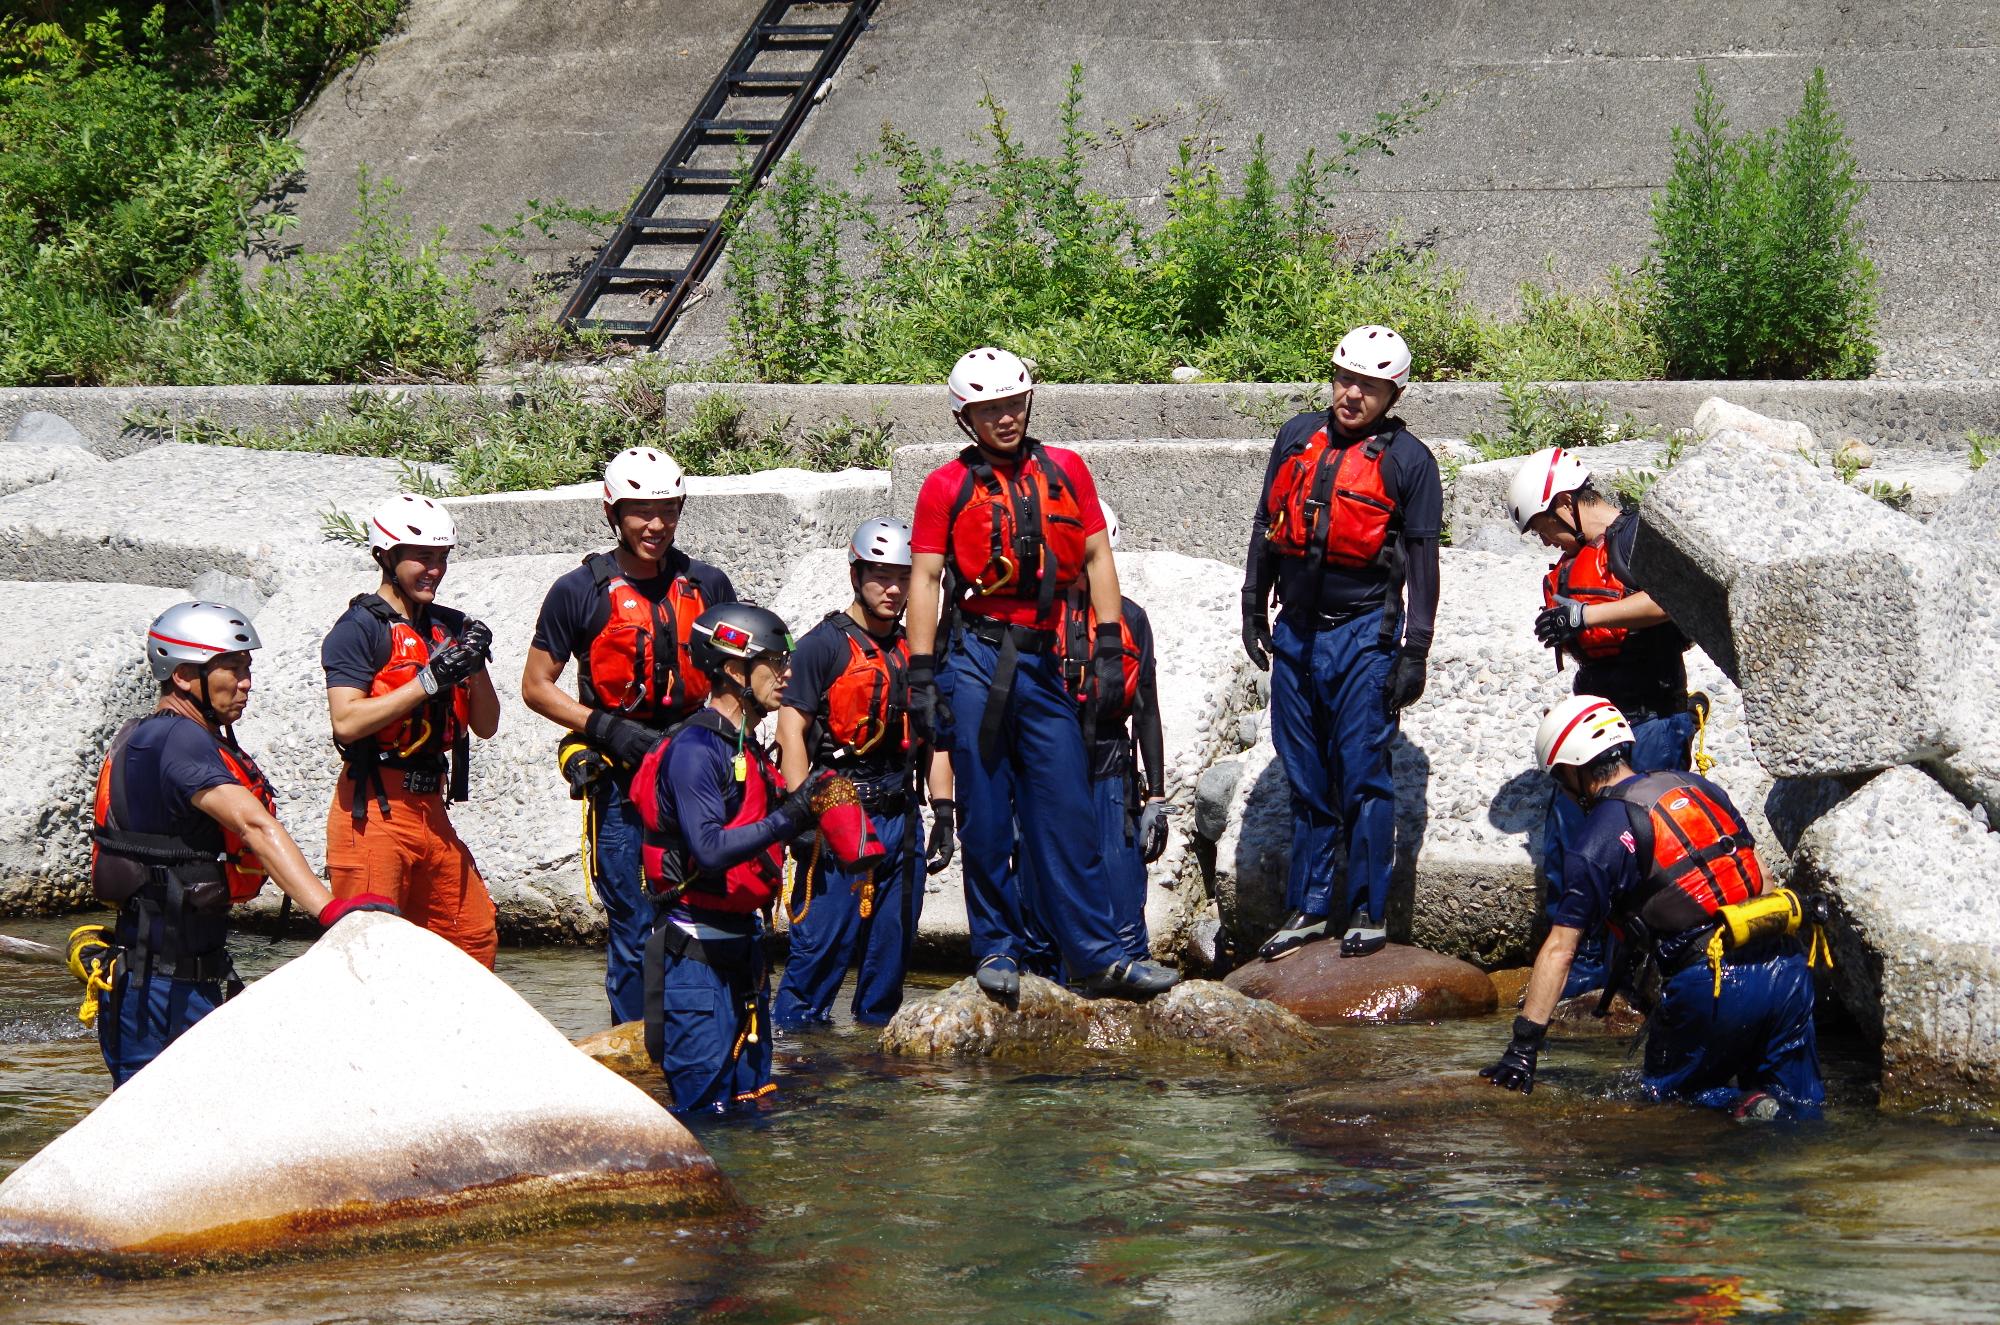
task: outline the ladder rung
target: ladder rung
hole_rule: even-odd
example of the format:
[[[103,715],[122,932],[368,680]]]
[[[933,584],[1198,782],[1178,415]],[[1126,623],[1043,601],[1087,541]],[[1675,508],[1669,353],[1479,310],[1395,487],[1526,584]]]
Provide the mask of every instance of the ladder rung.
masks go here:
[[[697,241],[705,236],[713,223],[702,219],[672,218],[642,218],[631,223],[631,228],[640,232],[647,237],[648,242]]]
[[[577,319],[576,324],[579,330],[631,334],[645,334],[650,332],[652,324],[648,321],[588,317]]]
[[[759,28],[758,33],[768,46],[792,49],[822,47],[830,44],[839,31],[837,25],[786,26],[778,25],[767,25]]]
[[[808,85],[809,75],[786,72],[746,72],[727,75],[725,80],[729,88],[745,95],[785,95],[798,92]]]
[[[791,35],[832,37],[839,34],[842,24],[765,24],[758,27],[759,32],[766,35]]]
[[[783,120],[710,119],[697,121],[697,127],[703,135],[726,143],[734,141],[739,134],[746,139],[767,137],[781,127]]]
[[[637,281],[671,283],[678,281],[684,273],[680,269],[673,269],[619,266],[603,268],[600,274],[606,281]]]
[[[735,170],[703,169],[684,167],[674,167],[667,172],[668,183],[684,190],[727,193],[737,188],[741,180]]]

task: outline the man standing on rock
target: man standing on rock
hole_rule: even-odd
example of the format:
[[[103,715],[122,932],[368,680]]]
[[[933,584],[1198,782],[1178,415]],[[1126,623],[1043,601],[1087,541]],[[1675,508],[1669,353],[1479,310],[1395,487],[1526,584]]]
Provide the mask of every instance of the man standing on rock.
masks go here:
[[[1577,664],[1574,693],[1608,698],[1626,717],[1634,732],[1633,767],[1642,772],[1689,769],[1694,733],[1706,710],[1707,696],[1689,697],[1684,655],[1689,642],[1650,595],[1635,584],[1629,565],[1639,521],[1595,492],[1587,467],[1561,448],[1548,448],[1527,458],[1510,485],[1507,505],[1518,530],[1531,532],[1562,555],[1543,579],[1544,606],[1533,626],[1540,641]],[[1551,919],[1564,889],[1566,859],[1585,817],[1581,805],[1558,787],[1552,794],[1544,828],[1545,909]],[[1572,964],[1566,996],[1601,987],[1607,975],[1604,944],[1594,937],[1585,940]]]
[[[1127,955],[1117,933],[1112,887],[1094,832],[1078,828],[1091,794],[1085,742],[1054,646],[1065,593],[1085,582],[1096,613],[1088,686],[1091,697],[1114,695],[1122,686],[1121,595],[1093,479],[1075,452],[1045,446],[1027,433],[1034,386],[1025,363],[1003,350],[983,346],[962,356],[948,378],[953,417],[972,443],[926,478],[916,501],[908,630],[912,736],[949,750],[960,811],[966,900],[978,982],[990,995],[1005,1000],[1018,995],[1024,904],[1048,924],[1069,974],[1093,994],[1148,998],[1174,985],[1176,973]],[[1015,870],[1017,822],[1020,850],[1032,869]]]
[[[1391,411],[1410,379],[1412,356],[1402,337],[1387,327],[1368,325],[1350,331],[1334,350],[1331,407],[1290,419],[1278,432],[1253,520],[1242,599],[1244,647],[1255,666],[1272,669],[1271,734],[1290,786],[1293,829],[1287,888],[1288,918],[1259,951],[1269,961],[1331,935],[1340,905],[1343,956],[1365,956],[1387,945],[1386,914],[1394,851],[1395,803],[1389,751],[1401,711],[1422,696],[1438,598],[1442,491],[1438,465],[1426,446]],[[1281,607],[1274,629],[1268,619],[1268,604],[1274,594]]]
[[[392,899],[405,918],[448,940],[491,969],[497,948],[496,910],[472,855],[449,819],[446,802],[468,799],[470,736],[491,739],[498,729],[499,705],[488,671],[491,631],[485,624],[435,601],[456,537],[451,514],[430,498],[402,493],[379,505],[369,520],[370,549],[382,575],[376,591],[356,597],[322,642],[321,656],[333,736],[345,763],[327,818],[327,870],[335,897],[380,896]]]
[[[789,954],[774,1006],[775,1023],[787,1029],[827,1022],[846,971],[860,959],[851,1009],[859,1024],[884,1025],[898,1009],[923,901],[916,777],[922,761],[933,801],[936,869],[949,862],[952,812],[948,762],[908,738],[908,649],[902,625],[912,562],[909,527],[897,518],[879,517],[862,522],[851,537],[848,557],[853,598],[846,608],[830,613],[797,642],[775,732],[786,786],[803,787],[814,770],[832,770],[851,781],[887,854],[866,870],[847,870],[814,836],[795,867]]]
[[[702,611],[737,598],[726,574],[675,549],[675,535],[686,497],[681,466],[659,450],[641,447],[622,451],[608,463],[601,508],[618,541],[613,551],[593,553],[554,584],[544,599],[523,673],[522,696],[528,708],[568,730],[559,744],[558,760],[573,797],[584,802],[584,876],[606,909],[608,923],[606,988],[614,1024],[644,1016],[643,958],[653,914],[642,877],[640,820],[630,801],[630,778],[658,735],[700,709],[710,682],[689,658],[690,630]],[[572,656],[579,662],[578,695],[573,699],[559,687],[560,675]]]
[[[1795,935],[1808,924],[1802,900],[1788,890],[1768,888],[1748,828],[1724,790],[1696,774],[1671,769],[1641,774],[1632,764],[1635,732],[1614,704],[1583,694],[1559,703],[1541,722],[1536,739],[1537,763],[1584,808],[1585,819],[1571,849],[1552,928],[1539,953],[1509,1047],[1482,1076],[1507,1089],[1531,1092],[1548,1022],[1565,988],[1572,959],[1584,937],[1612,926],[1659,967],[1660,999],[1650,1016],[1642,1083],[1653,1099],[1675,1098],[1757,1119],[1818,1117],[1824,1098],[1812,1018],[1814,991],[1808,960]]]

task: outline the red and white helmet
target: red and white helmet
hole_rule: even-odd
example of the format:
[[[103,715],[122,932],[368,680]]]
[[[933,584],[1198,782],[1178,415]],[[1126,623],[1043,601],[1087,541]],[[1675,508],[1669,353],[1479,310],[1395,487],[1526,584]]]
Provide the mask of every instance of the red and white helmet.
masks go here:
[[[1336,346],[1332,360],[1336,373],[1343,370],[1365,377],[1389,381],[1399,390],[1407,386],[1411,376],[1412,356],[1406,341],[1394,329],[1370,323],[1350,330]]]
[[[1590,472],[1583,463],[1561,448],[1553,447],[1536,452],[1525,460],[1510,483],[1507,501],[1509,512],[1519,531],[1526,532],[1532,518],[1548,511],[1558,495],[1582,488],[1590,479]]]
[[[617,502],[627,500],[651,500],[684,498],[686,494],[685,475],[680,465],[669,455],[652,447],[633,447],[620,452],[606,465],[603,481],[603,504],[608,515]]]
[[[954,415],[961,414],[968,404],[1033,394],[1034,381],[1027,367],[1019,357],[1007,351],[992,347],[981,347],[968,352],[957,361],[949,375],[947,386]]]
[[[1120,541],[1120,523],[1114,509],[1100,497],[1100,506],[1105,525],[1108,542],[1112,549],[1118,548]]]
[[[169,607],[150,625],[144,649],[155,680],[165,681],[180,663],[205,664],[221,654],[253,651],[261,648],[261,640],[245,614],[229,605],[193,600]]]
[[[400,546],[453,548],[456,542],[454,521],[448,510],[431,498],[406,493],[392,496],[376,507],[369,520],[369,547],[374,550],[385,550]]]
[[[1622,712],[1611,702],[1598,696],[1576,695],[1559,702],[1543,719],[1536,734],[1536,755],[1539,766],[1546,771],[1560,765],[1583,766],[1610,750],[1633,741],[1633,730]]]

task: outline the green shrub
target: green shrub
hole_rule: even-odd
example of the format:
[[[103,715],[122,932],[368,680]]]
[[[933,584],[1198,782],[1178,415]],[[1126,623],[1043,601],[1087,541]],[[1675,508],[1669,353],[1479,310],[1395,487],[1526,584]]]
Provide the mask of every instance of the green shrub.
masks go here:
[[[1654,433],[1641,427],[1629,413],[1614,418],[1607,403],[1599,399],[1564,394],[1541,385],[1517,381],[1504,384],[1501,390],[1506,427],[1499,435],[1474,429],[1466,440],[1487,460],[1524,456],[1551,446],[1570,449],[1649,439]]]
[[[1868,187],[1858,177],[1839,116],[1831,109],[1823,70],[1814,70],[1799,108],[1780,131],[1732,136],[1719,98],[1704,69],[1700,74],[1692,127],[1673,130],[1673,163],[1665,189],[1654,198],[1651,320],[1671,373],[1685,377],[1829,378],[1867,376],[1875,362],[1876,274],[1862,247],[1862,226],[1855,212]]]

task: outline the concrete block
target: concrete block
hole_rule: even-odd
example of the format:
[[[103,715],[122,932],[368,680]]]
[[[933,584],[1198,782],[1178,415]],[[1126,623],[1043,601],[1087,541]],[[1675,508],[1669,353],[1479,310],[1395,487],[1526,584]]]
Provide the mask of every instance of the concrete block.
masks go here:
[[[205,571],[218,570],[252,579],[268,593],[292,577],[365,570],[369,563],[360,549],[323,540],[320,518],[331,507],[362,517],[376,502],[400,489],[399,468],[394,461],[170,443],[88,473],[0,498],[0,577],[19,580],[84,580],[186,586]]]
[[[96,775],[112,736],[124,720],[152,709],[157,689],[144,660],[143,637],[154,616],[185,596],[178,590],[140,585],[59,583],[0,583],[0,636],[9,642],[0,655],[0,740],[10,752],[5,790],[0,792],[0,914],[55,913],[89,904],[88,839]]]
[[[1860,471],[1854,481],[1855,487],[1873,496],[1869,489],[1879,487],[1893,493],[1903,493],[1894,507],[1921,521],[1930,522],[1966,487],[1972,475],[1965,464],[1953,458],[1941,458],[1930,452],[1890,452],[1877,450],[1874,465]]]
[[[0,443],[0,495],[59,479],[81,475],[103,464],[102,458],[92,451],[80,433],[61,416],[35,410],[22,415],[11,427],[4,443]]]
[[[1719,397],[1708,397],[1695,412],[1693,426],[1694,437],[1705,442],[1725,430],[1753,438],[1780,454],[1818,456],[1824,451],[1810,428],[1797,420],[1773,418]]]
[[[888,510],[889,476],[881,471],[849,470],[831,474],[782,468],[746,476],[689,477],[688,500],[676,536],[677,545],[696,558],[715,564],[729,575],[741,598],[767,602],[783,587],[798,551],[816,546],[845,545],[856,525]],[[610,545],[599,484],[583,483],[545,491],[447,498],[457,526],[462,559],[561,553],[579,561],[587,552]]]
[[[1857,1023],[1880,1043],[1882,1056],[1881,1104],[1895,1110],[1967,1108],[2000,1118],[2000,908],[2000,894],[1991,885],[2000,872],[2000,841],[1985,823],[1917,769],[1898,768],[1879,775],[1806,830],[1798,862],[1804,880],[1825,890],[1835,903],[1833,982]]]
[[[1989,463],[1976,471],[1967,470],[1965,483],[1942,504],[1929,522],[1932,533],[1937,537],[1961,543],[2000,543],[2000,463]]]

